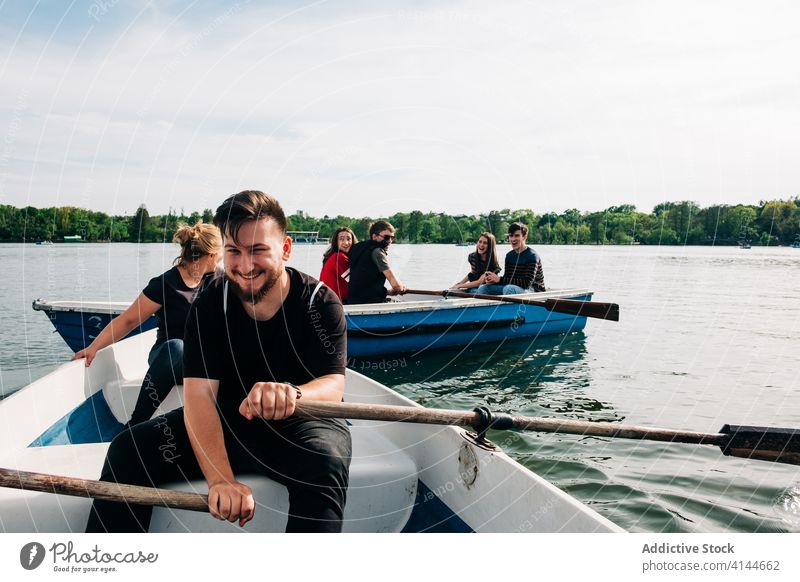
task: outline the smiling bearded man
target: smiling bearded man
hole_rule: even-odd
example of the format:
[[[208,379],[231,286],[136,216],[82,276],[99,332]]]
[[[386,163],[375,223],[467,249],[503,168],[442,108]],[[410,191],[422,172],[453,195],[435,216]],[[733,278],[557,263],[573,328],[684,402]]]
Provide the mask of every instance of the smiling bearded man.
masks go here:
[[[343,306],[334,292],[309,276],[285,266],[291,255],[292,241],[286,232],[286,217],[276,199],[259,191],[244,191],[227,198],[217,210],[214,221],[223,235],[225,275],[213,283],[195,300],[187,320],[184,339],[184,408],[122,432],[111,444],[100,479],[142,485],[206,478],[209,491],[208,506],[211,516],[245,525],[255,514],[255,500],[251,489],[237,479],[240,473],[263,473],[286,485],[290,494],[286,532],[341,532],[349,473],[351,438],[345,422],[334,419],[307,419],[293,416],[297,399],[342,401],[347,355]],[[87,531],[147,531],[151,508],[99,500],[94,503]],[[168,430],[174,446],[167,458],[159,448]]]
[[[239,254],[226,253],[225,270],[225,276],[237,296],[243,301],[255,306],[262,300],[278,281],[284,270],[282,265],[275,265],[272,269],[254,263],[244,264],[239,261]],[[239,246],[247,246],[247,241],[253,246],[257,237],[260,239],[273,233],[267,233],[268,228],[258,228],[258,223],[243,228],[241,224],[236,233],[229,236],[229,245],[234,247]],[[245,237],[245,243],[243,243],[239,235],[242,230],[248,231],[241,235]],[[245,274],[241,269],[248,266],[252,268]]]

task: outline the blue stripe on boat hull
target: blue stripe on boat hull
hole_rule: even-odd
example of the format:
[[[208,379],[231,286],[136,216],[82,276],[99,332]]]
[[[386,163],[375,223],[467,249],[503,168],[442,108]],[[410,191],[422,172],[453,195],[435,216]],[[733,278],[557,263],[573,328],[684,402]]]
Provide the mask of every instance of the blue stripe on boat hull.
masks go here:
[[[112,319],[111,314],[71,311],[49,311],[48,315],[52,324],[73,351],[77,352],[89,345],[102,330]],[[155,317],[151,317],[125,337],[130,337],[157,327],[157,321]]]
[[[116,418],[110,409],[102,392],[100,390],[55,423],[30,444],[31,447],[109,442],[122,430],[122,424]]]
[[[410,516],[401,533],[473,533],[473,530],[421,481],[418,480],[417,491],[414,507]]]

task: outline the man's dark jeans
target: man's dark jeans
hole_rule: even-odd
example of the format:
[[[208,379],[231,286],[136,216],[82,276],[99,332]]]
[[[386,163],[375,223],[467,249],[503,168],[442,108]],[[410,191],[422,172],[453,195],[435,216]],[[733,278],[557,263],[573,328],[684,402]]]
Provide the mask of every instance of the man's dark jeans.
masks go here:
[[[351,443],[349,430],[343,421],[332,419],[307,419],[292,417],[279,421],[247,420],[241,417],[228,423],[223,419],[223,432],[231,467],[236,475],[243,472],[264,474],[287,486],[290,500],[287,532],[341,532],[348,483]],[[100,480],[156,487],[165,483],[204,479],[188,438],[182,408],[123,431],[111,442]],[[146,506],[96,500],[92,507],[86,532],[139,532],[148,530],[153,508]]]

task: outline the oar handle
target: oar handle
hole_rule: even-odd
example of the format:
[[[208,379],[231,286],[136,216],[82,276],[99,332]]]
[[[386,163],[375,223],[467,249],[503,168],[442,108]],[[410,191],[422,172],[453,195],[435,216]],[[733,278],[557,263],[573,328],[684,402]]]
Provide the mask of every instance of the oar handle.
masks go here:
[[[203,512],[208,511],[208,496],[197,493],[178,491],[92,480],[0,468],[0,487],[7,487],[25,490],[60,494],[127,503],[199,511]]]
[[[401,422],[472,427],[477,423],[479,418],[478,414],[472,411],[464,411],[437,409],[432,409],[416,406],[405,406],[307,400],[303,399],[296,403],[295,415],[308,418],[337,418],[357,420],[366,420],[390,422]]]
[[[553,299],[537,300],[511,295],[494,295],[470,293],[454,290],[445,290],[439,291],[408,289],[405,294],[410,294],[477,299],[542,307],[549,311],[569,314],[579,316],[615,321],[619,321],[619,305],[615,303],[609,303],[563,299]]]

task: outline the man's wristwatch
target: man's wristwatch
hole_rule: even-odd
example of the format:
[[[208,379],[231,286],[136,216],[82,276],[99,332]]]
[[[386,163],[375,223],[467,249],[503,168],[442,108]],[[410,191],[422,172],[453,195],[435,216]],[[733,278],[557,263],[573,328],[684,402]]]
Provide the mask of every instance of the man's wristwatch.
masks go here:
[[[286,384],[292,387],[296,392],[296,399],[300,399],[302,397],[302,393],[300,389],[294,384],[290,382],[284,382],[284,384]]]

